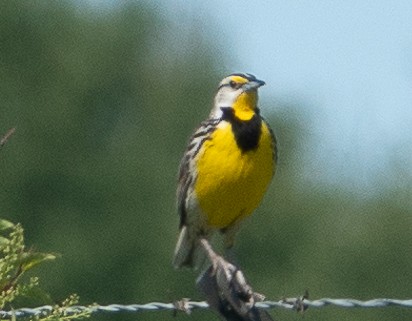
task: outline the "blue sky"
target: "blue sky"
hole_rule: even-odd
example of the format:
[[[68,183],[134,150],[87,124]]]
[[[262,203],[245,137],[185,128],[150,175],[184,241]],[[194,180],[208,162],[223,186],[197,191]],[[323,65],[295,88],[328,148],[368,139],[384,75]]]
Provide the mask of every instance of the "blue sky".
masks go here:
[[[311,120],[311,127],[315,128],[314,137],[317,145],[306,148],[312,160],[311,171],[324,173],[322,177],[331,180],[345,181],[354,186],[367,189],[377,176],[384,179],[396,180],[391,171],[387,171],[389,165],[395,161],[408,171],[397,174],[410,183],[412,172],[412,1],[255,1],[221,1],[217,0],[201,1],[162,1],[166,9],[184,23],[197,20],[213,29],[215,38],[229,50],[229,70],[250,72],[265,80],[268,84],[262,91],[262,109],[271,109],[265,103],[265,96],[284,101],[296,101],[309,108],[314,116]]]
[[[303,171],[308,175],[332,182],[345,182],[351,187],[372,191],[378,180],[399,181],[399,185],[411,186],[412,176],[412,1],[353,0],[341,1],[304,1],[290,0],[284,1],[161,0],[146,2],[151,6],[167,15],[188,34],[195,21],[205,26],[204,36],[216,40],[216,50],[222,44],[221,55],[225,55],[225,62],[221,72],[242,71],[253,73],[268,83],[261,91],[261,102],[263,113],[271,111],[276,115],[276,105],[272,107],[273,100],[296,102],[310,111],[310,133],[313,145],[307,146],[305,156],[311,160]],[[110,6],[119,2],[111,0],[89,0],[99,8],[106,4]],[[393,163],[404,169],[400,172],[391,170]],[[301,118],[308,114],[303,109]],[[188,43],[179,43],[183,49]]]

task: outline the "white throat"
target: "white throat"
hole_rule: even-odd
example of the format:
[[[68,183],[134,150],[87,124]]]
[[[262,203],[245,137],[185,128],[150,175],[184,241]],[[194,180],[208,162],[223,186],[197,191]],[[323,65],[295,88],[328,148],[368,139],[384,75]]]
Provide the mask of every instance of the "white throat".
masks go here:
[[[234,103],[240,94],[243,92],[242,89],[239,89],[235,91],[224,90],[220,90],[217,94],[214,101],[214,106],[211,112],[209,117],[212,118],[221,118],[223,113],[221,109],[223,107],[232,107]]]

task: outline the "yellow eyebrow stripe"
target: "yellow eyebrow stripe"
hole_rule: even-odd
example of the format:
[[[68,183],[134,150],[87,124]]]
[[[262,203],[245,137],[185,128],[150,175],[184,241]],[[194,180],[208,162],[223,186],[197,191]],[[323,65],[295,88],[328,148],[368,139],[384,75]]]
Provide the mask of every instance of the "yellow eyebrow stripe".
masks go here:
[[[231,80],[236,82],[237,83],[243,84],[248,82],[248,79],[245,78],[240,76],[231,76]]]

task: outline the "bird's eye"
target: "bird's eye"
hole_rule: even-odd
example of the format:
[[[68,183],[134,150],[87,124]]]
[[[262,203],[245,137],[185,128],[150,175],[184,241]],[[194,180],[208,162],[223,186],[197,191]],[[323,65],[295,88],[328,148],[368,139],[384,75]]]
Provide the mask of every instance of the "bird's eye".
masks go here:
[[[238,84],[234,81],[233,80],[229,82],[230,87],[234,89],[238,87]]]

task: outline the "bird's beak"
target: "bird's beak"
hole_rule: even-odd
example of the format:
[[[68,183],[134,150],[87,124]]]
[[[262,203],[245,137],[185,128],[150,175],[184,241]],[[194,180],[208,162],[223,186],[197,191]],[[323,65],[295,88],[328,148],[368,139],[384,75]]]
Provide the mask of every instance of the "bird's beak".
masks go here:
[[[260,87],[266,84],[265,83],[265,82],[261,80],[252,80],[254,81],[250,81],[242,86],[242,87],[245,92],[249,92],[250,91],[255,90]]]

